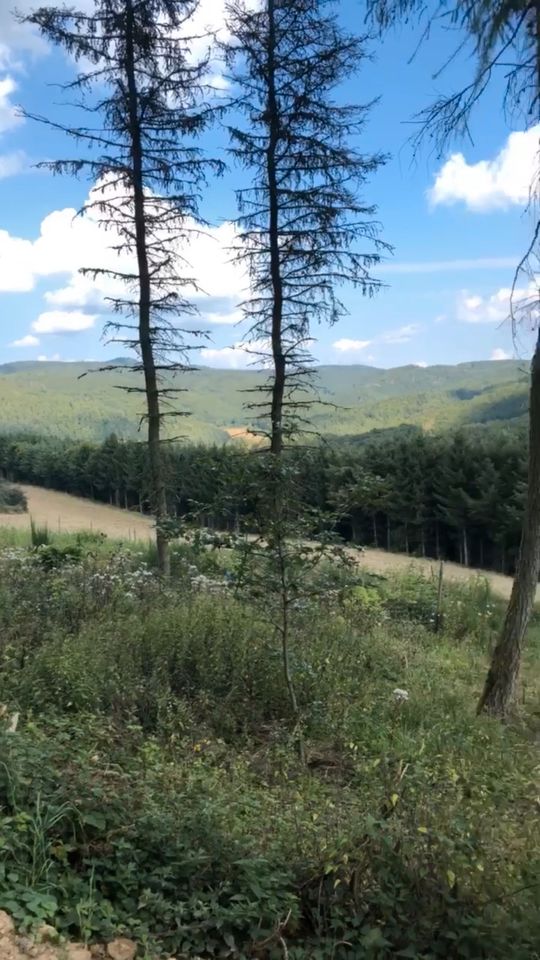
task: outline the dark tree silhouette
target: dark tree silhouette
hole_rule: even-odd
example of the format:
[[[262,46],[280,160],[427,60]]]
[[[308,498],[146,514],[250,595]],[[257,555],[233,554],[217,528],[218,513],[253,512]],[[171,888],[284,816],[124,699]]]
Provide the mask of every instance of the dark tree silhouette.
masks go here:
[[[114,231],[114,248],[121,258],[116,269],[92,263],[83,271],[95,277],[107,277],[115,286],[115,293],[107,298],[117,317],[106,326],[115,340],[134,351],[138,359],[131,368],[143,373],[144,386],[125,388],[145,393],[147,409],[140,419],[147,421],[151,484],[150,501],[155,520],[159,568],[165,575],[170,567],[166,525],[168,510],[162,439],[163,418],[181,415],[171,402],[180,389],[172,381],[172,375],[189,368],[189,338],[203,335],[189,323],[196,311],[189,297],[196,283],[180,253],[200,219],[198,209],[199,190],[208,171],[219,172],[220,164],[205,157],[195,142],[213,115],[205,100],[206,60],[196,61],[191,54],[190,22],[199,0],[97,0],[91,16],[68,8],[42,7],[27,18],[47,39],[63,47],[85,68],[65,89],[80,96],[79,108],[92,118],[88,125],[73,127],[34,117],[62,131],[87,148],[89,156],[45,165],[57,173],[86,174],[96,183],[83,212],[97,217],[105,230]]]
[[[253,353],[273,371],[262,389],[264,396],[252,402],[269,443],[261,496],[258,501],[258,532],[268,553],[265,580],[275,602],[275,624],[281,643],[285,679],[294,718],[300,719],[289,654],[291,612],[299,597],[301,573],[305,568],[297,542],[303,522],[297,473],[291,461],[283,458],[286,445],[307,430],[312,393],[309,343],[315,321],[334,324],[344,312],[335,289],[349,282],[372,294],[379,285],[370,272],[385,245],[379,240],[374,208],[362,202],[358,191],[384,160],[382,155],[367,156],[359,151],[354,140],[362,131],[369,107],[341,103],[337,91],[341,83],[356,72],[364,56],[364,42],[342,30],[334,14],[336,4],[318,0],[266,0],[255,7],[240,0],[228,6],[228,23],[232,40],[226,52],[237,94],[236,109],[248,122],[229,127],[233,157],[252,174],[251,184],[238,191],[240,244],[237,254],[247,265],[251,281],[251,296],[243,306]]]
[[[308,382],[310,369],[309,344],[315,322],[335,323],[345,312],[335,290],[349,282],[371,295],[380,285],[370,273],[385,246],[378,237],[378,225],[373,219],[375,208],[362,201],[359,189],[386,159],[381,155],[367,155],[358,150],[357,139],[362,132],[371,105],[356,106],[340,102],[338,86],[357,71],[365,56],[364,41],[342,31],[332,10],[337,4],[313,0],[267,0],[257,9],[241,0],[228,6],[232,42],[228,51],[238,96],[235,107],[247,117],[246,125],[230,126],[231,153],[252,175],[251,185],[239,190],[241,245],[238,255],[248,264],[253,294],[244,305],[255,355],[272,367],[272,375],[266,387],[268,402],[259,403],[259,418],[267,421],[271,453],[280,455],[288,438],[298,431],[310,402]]]

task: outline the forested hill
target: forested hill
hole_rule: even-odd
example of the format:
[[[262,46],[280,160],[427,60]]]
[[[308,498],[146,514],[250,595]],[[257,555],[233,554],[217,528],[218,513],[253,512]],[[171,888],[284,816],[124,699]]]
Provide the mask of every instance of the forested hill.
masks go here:
[[[520,422],[527,410],[527,366],[519,361],[498,361],[423,368],[410,366],[386,370],[360,365],[321,366],[318,370],[320,403],[313,408],[312,419],[317,429],[324,435],[360,435],[375,429],[387,429],[405,424],[416,425],[430,431],[493,421]],[[113,432],[125,438],[137,436],[142,406],[141,395],[117,388],[141,385],[139,377],[128,370],[117,369],[100,372],[97,363],[21,362],[0,366],[0,391],[1,427],[3,432],[26,432],[89,439],[102,439]],[[244,408],[250,397],[249,391],[264,382],[265,374],[257,371],[239,371],[202,368],[178,379],[177,385],[186,389],[179,396],[179,406],[190,412],[190,416],[171,422],[171,434],[184,436],[192,441],[222,443],[244,427],[252,425]]]

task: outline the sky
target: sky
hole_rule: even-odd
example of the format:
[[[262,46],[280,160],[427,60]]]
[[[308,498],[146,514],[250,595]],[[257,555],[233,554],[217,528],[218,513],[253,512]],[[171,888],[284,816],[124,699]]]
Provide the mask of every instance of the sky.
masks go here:
[[[319,363],[346,364],[362,363],[382,367],[441,364],[529,355],[530,335],[525,331],[515,344],[508,319],[510,290],[515,267],[529,243],[531,219],[525,210],[537,152],[540,129],[511,126],[501,110],[501,91],[496,84],[487,92],[474,116],[471,139],[456,143],[441,157],[428,145],[415,155],[411,147],[412,117],[438,94],[456,89],[471,73],[471,64],[464,55],[439,76],[435,76],[460,38],[437,29],[413,57],[419,39],[412,28],[405,27],[368,46],[372,57],[339,95],[353,102],[375,101],[361,143],[362,150],[390,153],[389,162],[365,185],[363,200],[377,205],[382,237],[395,251],[374,272],[385,285],[373,299],[345,287],[340,294],[349,314],[335,327],[315,326],[313,352]],[[0,0],[0,363],[23,360],[104,360],[118,355],[118,346],[104,341],[106,283],[82,277],[79,268],[108,262],[110,239],[91,219],[74,217],[95,186],[88,181],[56,176],[35,168],[38,161],[73,155],[74,147],[48,128],[19,116],[18,107],[57,120],[74,119],[54,85],[73,76],[74,66],[61,51],[48,47],[29,27],[18,24],[10,11],[10,0]],[[238,306],[245,293],[245,275],[229,258],[236,214],[234,188],[245,183],[246,173],[232,168],[224,178],[212,183],[203,201],[203,213],[210,226],[185,252],[202,290],[195,299],[211,338],[193,359],[206,366],[242,368],[254,362],[244,345],[245,332]],[[223,26],[225,0],[201,0],[200,25]],[[360,0],[341,0],[346,25],[363,30],[363,12]],[[213,153],[226,157],[226,133],[216,128],[211,136]],[[36,5],[30,0],[18,0],[17,9],[24,13]],[[91,8],[92,0],[79,0],[79,7]]]

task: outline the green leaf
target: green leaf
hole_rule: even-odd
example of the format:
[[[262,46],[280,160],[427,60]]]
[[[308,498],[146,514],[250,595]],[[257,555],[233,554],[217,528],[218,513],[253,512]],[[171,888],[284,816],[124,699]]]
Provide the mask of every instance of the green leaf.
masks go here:
[[[88,813],[84,813],[82,817],[82,822],[86,825],[92,826],[101,831],[106,829],[106,820],[102,813],[95,811]]]
[[[384,937],[379,927],[372,927],[370,928],[365,928],[366,932],[362,934],[361,940],[363,947],[384,947],[390,945],[389,941]]]

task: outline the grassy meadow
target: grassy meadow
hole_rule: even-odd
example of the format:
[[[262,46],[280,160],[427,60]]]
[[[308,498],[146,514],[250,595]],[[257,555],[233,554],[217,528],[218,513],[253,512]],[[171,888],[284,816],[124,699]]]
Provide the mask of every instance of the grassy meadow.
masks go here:
[[[64,935],[90,943],[123,933],[138,941],[141,957],[306,958],[334,960],[349,958],[470,958],[532,960],[540,942],[539,752],[540,627],[532,625],[515,721],[505,726],[474,713],[503,606],[482,578],[445,586],[440,632],[435,631],[437,583],[411,572],[383,577],[326,566],[318,573],[317,597],[293,610],[291,662],[300,706],[300,732],[293,724],[272,617],[238,587],[235,553],[185,545],[174,548],[172,580],[165,585],[155,576],[152,546],[116,542],[94,533],[56,536],[34,525],[31,545],[27,532],[8,530],[0,538],[0,904],[23,929],[50,922]],[[295,746],[299,732],[306,745],[307,764],[299,763]]]

